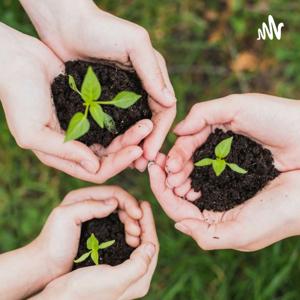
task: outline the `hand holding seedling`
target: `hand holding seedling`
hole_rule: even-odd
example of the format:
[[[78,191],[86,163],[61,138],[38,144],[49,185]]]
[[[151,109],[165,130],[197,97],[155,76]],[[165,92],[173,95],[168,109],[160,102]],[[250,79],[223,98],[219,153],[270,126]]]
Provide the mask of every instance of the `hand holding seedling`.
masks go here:
[[[141,244],[132,254],[129,260],[120,265],[113,267],[106,265],[93,266],[79,269],[60,277],[53,281],[39,294],[31,299],[93,299],[98,300],[100,294],[102,299],[109,300],[113,300],[118,299],[122,300],[142,298],[147,294],[150,284],[157,262],[159,246],[153,217],[150,205],[146,202],[141,202],[141,208],[143,217],[140,219],[141,233]],[[70,199],[76,200],[78,195],[73,194]],[[94,196],[95,190],[92,193]]]
[[[192,237],[202,249],[206,250],[223,249],[233,249],[241,251],[255,251],[268,246],[278,241],[294,235],[299,235],[300,231],[299,212],[300,214],[300,189],[299,185],[300,175],[300,171],[292,171],[283,173],[258,194],[254,197],[243,204],[225,212],[215,212],[204,210],[203,213],[192,203],[177,195],[181,190],[170,188],[166,183],[166,179],[165,164],[167,160],[165,156],[160,154],[155,163],[149,164],[149,171],[151,187],[153,192],[161,206],[168,216],[176,222],[175,226],[177,230]]]
[[[84,180],[101,183],[131,165],[141,171],[145,171],[148,160],[154,160],[160,149],[168,133],[176,114],[176,100],[172,85],[170,81],[165,61],[161,54],[153,48],[149,35],[145,29],[137,25],[113,16],[99,9],[92,0],[76,1],[67,0],[54,2],[49,0],[44,1],[22,0],[22,4],[34,23],[44,43],[50,47],[64,61],[79,59],[89,60],[92,58],[116,61],[126,66],[133,66],[137,73],[150,97],[149,104],[153,113],[152,124],[148,122],[140,129],[139,124],[131,130],[129,138],[126,137],[125,145],[132,147],[125,153],[124,145],[119,145],[117,149],[123,149],[114,160],[109,160],[108,164],[111,168],[111,161],[116,162],[112,165],[119,167],[113,172],[109,173],[110,168],[103,167],[103,175],[99,173],[97,179],[86,174],[74,164],[64,164],[63,168],[67,173]],[[56,167],[60,165],[59,161],[42,157],[47,164],[55,164]],[[137,147],[142,132],[144,141],[142,146],[143,154]],[[64,26],[66,19],[74,19],[81,22],[71,22],[68,26]],[[102,155],[112,155],[111,151],[100,150]],[[80,42],[78,42],[78,32],[80,32]],[[84,30],[81,29],[84,23]]]

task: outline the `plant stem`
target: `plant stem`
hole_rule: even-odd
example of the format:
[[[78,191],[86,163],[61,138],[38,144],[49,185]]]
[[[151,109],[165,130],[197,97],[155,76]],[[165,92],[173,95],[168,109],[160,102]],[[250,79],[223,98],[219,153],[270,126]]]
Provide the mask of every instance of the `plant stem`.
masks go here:
[[[91,104],[86,104],[85,112],[84,115],[86,119],[88,114],[88,113],[90,105]]]

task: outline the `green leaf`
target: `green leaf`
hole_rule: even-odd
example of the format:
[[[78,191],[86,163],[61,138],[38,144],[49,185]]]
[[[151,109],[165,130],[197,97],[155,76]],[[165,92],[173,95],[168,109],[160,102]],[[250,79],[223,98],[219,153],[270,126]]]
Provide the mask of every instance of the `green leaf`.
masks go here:
[[[100,244],[99,247],[99,249],[105,249],[111,247],[115,242],[115,240],[113,240],[111,241],[105,242]]]
[[[227,157],[230,152],[233,139],[233,137],[231,137],[226,139],[225,139],[218,144],[215,148],[215,155],[219,158],[223,158]]]
[[[116,126],[114,121],[112,117],[104,112],[104,124],[108,131],[109,131],[114,134],[117,133]]]
[[[93,67],[88,67],[88,69],[82,84],[81,88],[81,92],[82,96],[86,102],[91,102],[95,100],[98,100],[101,94],[101,85],[97,77],[92,68]]]
[[[248,171],[240,167],[236,164],[232,163],[227,163],[227,164],[232,171],[242,174],[246,174]]]
[[[222,174],[226,167],[226,163],[225,160],[214,160],[212,164],[213,165],[213,169],[216,175],[216,176],[220,176]]]
[[[86,244],[87,248],[87,249],[92,250],[97,249],[97,251],[99,246],[99,242],[98,240],[93,233],[92,233],[88,239]]]
[[[81,94],[77,87],[74,77],[71,75],[69,75],[68,78],[68,82],[71,89],[72,89],[79,94]]]
[[[98,249],[94,251],[92,251],[91,256],[92,259],[96,266],[97,265],[99,264],[99,256]]]
[[[90,107],[89,110],[93,118],[96,122],[101,128],[104,128],[104,118],[105,120],[104,112],[101,106],[98,104],[93,103]]]
[[[194,164],[195,166],[199,167],[208,166],[212,164],[213,163],[213,159],[207,158],[203,158],[205,159],[200,160]]]
[[[115,98],[110,102],[112,103],[117,107],[124,109],[126,109],[130,107],[138,101],[141,97],[141,95],[139,95],[133,92],[123,91],[119,93],[115,96]]]
[[[90,250],[89,252],[88,252],[84,254],[80,257],[78,259],[74,260],[75,263],[79,263],[84,261],[90,256],[91,252]]]
[[[78,139],[86,133],[87,133],[90,127],[90,126],[89,122],[84,114],[80,112],[77,112],[72,118],[68,126],[68,127],[65,138],[65,142],[72,140]]]

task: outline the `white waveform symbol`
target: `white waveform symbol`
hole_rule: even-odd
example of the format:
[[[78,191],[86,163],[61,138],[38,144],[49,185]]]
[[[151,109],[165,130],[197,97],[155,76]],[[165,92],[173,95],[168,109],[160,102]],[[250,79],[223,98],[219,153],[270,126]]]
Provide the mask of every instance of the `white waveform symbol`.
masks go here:
[[[258,29],[258,36],[257,40],[265,40],[267,35],[271,41],[273,39],[275,33],[275,37],[279,40],[281,39],[281,33],[283,26],[284,28],[284,23],[281,22],[277,27],[276,24],[272,15],[269,15],[268,18],[268,26],[264,21],[262,24],[262,29]]]

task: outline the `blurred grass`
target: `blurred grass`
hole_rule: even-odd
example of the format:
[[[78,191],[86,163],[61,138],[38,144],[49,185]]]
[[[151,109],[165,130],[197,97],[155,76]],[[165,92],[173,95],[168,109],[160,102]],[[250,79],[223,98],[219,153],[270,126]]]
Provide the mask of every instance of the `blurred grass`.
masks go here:
[[[154,0],[150,1],[136,0],[117,1],[113,0],[98,1],[101,7],[117,15],[138,23],[149,30],[155,47],[166,57],[171,77],[179,100],[177,118],[181,120],[194,102],[225,96],[230,93],[251,92],[260,92],[298,99],[300,82],[300,5],[299,1],[269,0],[256,1],[252,0],[210,0],[203,1],[181,0]],[[232,251],[203,252],[189,239],[175,231],[172,223],[160,209],[149,188],[147,175],[129,171],[113,179],[112,182],[121,185],[138,198],[150,200],[153,204],[161,245],[160,261],[150,293],[145,299],[150,300],[206,300],[246,299],[265,300],[274,299],[287,300],[300,298],[299,239],[295,238],[284,241],[259,252],[245,254]],[[24,245],[37,235],[50,211],[63,197],[68,191],[87,185],[77,180],[43,166],[31,153],[18,149],[5,124],[4,113],[0,112],[0,253]],[[26,33],[35,35],[35,32],[17,0],[1,0],[0,5],[0,21]],[[256,41],[258,27],[270,12],[277,21],[283,21],[285,25],[281,41]],[[166,144],[167,149],[174,138],[170,135]]]

